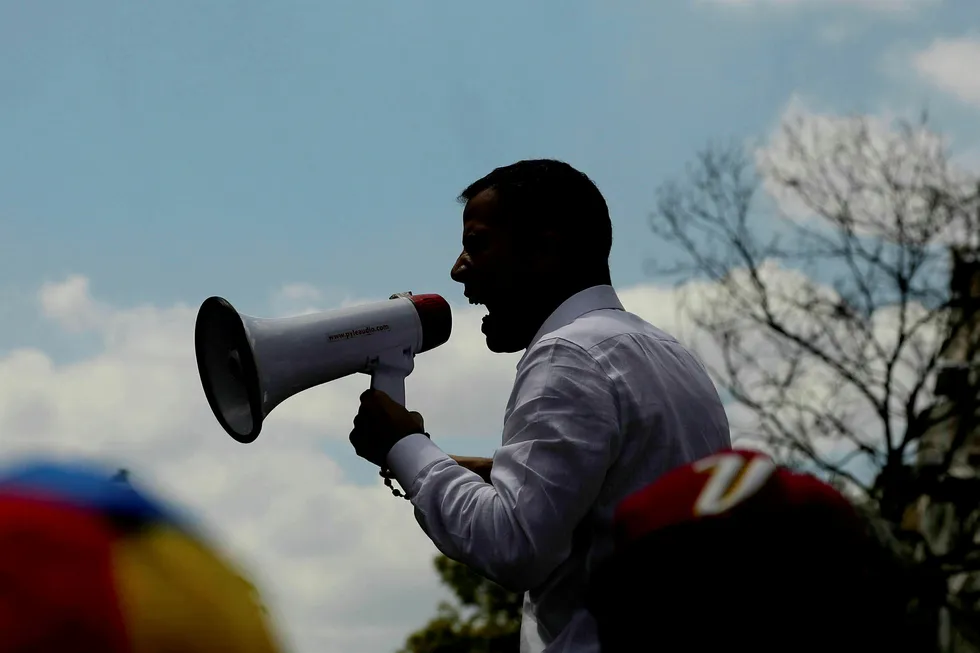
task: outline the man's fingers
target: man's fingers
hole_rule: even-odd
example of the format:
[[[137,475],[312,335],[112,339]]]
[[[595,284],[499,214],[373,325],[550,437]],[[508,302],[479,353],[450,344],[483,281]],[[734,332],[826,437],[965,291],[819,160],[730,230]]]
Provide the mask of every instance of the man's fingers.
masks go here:
[[[376,419],[372,416],[368,414],[363,414],[359,413],[353,420],[353,426],[357,431],[369,433],[376,429]]]
[[[424,418],[419,412],[413,411],[409,413],[417,419],[421,427],[424,429]]]

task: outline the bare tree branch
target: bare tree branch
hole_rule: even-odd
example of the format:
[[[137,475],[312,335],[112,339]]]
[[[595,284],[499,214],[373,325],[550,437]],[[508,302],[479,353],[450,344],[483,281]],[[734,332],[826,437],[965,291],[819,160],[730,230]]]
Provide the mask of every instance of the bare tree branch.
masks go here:
[[[898,523],[924,496],[945,501],[971,442],[979,441],[978,380],[975,376],[956,400],[934,397],[933,383],[956,346],[958,361],[980,361],[980,296],[955,296],[950,290],[953,247],[972,252],[980,245],[980,180],[952,167],[942,139],[929,130],[925,114],[918,123],[905,123],[890,131],[866,118],[788,120],[771,144],[750,158],[741,146],[709,146],[688,169],[684,180],[663,185],[649,226],[658,237],[677,246],[680,258],[654,270],[683,282],[681,313],[691,338],[720,388],[751,417],[747,427],[786,463],[808,466],[863,493],[885,519]],[[980,495],[969,494],[973,503],[958,500],[960,521],[952,544],[940,551],[930,537],[905,532],[926,570],[947,578],[979,568]],[[930,448],[940,447],[927,468],[916,464]]]

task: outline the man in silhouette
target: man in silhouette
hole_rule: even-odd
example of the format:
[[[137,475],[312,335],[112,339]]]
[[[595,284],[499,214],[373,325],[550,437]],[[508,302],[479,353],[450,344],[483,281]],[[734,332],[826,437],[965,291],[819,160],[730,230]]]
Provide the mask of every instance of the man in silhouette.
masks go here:
[[[463,249],[450,273],[470,302],[487,308],[482,328],[489,350],[502,353],[523,352],[505,414],[502,443],[491,460],[448,456],[425,435],[421,418],[377,391],[364,392],[350,439],[358,455],[392,473],[410,495],[420,526],[443,553],[513,591],[525,592],[521,639],[521,653],[586,653],[600,650],[595,621],[585,605],[590,572],[612,553],[611,520],[617,503],[667,471],[730,446],[729,426],[721,401],[701,362],[671,336],[625,310],[611,284],[608,262],[613,232],[606,202],[592,180],[567,164],[551,160],[528,160],[495,170],[463,190]]]

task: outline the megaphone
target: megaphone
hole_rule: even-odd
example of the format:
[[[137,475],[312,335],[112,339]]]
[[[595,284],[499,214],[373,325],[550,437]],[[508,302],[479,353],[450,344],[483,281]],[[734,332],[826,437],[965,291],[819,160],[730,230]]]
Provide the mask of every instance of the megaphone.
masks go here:
[[[392,295],[390,300],[325,312],[286,318],[258,318],[240,314],[222,297],[210,297],[200,306],[195,327],[195,345],[198,369],[207,400],[216,418],[227,433],[241,443],[252,443],[261,432],[263,421],[275,407],[291,396],[306,389],[356,373],[371,374],[371,387],[382,391],[405,406],[405,379],[414,370],[414,356],[444,344],[450,337],[452,326],[451,309],[445,299],[435,294],[413,295],[409,292]]]

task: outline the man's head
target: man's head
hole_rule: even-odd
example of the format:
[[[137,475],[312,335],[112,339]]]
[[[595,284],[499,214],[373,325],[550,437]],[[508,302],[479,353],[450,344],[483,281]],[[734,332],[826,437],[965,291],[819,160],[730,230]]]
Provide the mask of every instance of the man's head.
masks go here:
[[[495,352],[516,352],[527,347],[537,330],[550,313],[571,295],[590,286],[610,283],[608,261],[612,237],[611,223],[606,202],[595,184],[584,174],[563,162],[551,160],[526,160],[496,169],[466,188],[458,199],[464,204],[462,251],[452,269],[451,278],[463,284],[469,301],[487,306],[488,312],[483,325],[488,347]]]

